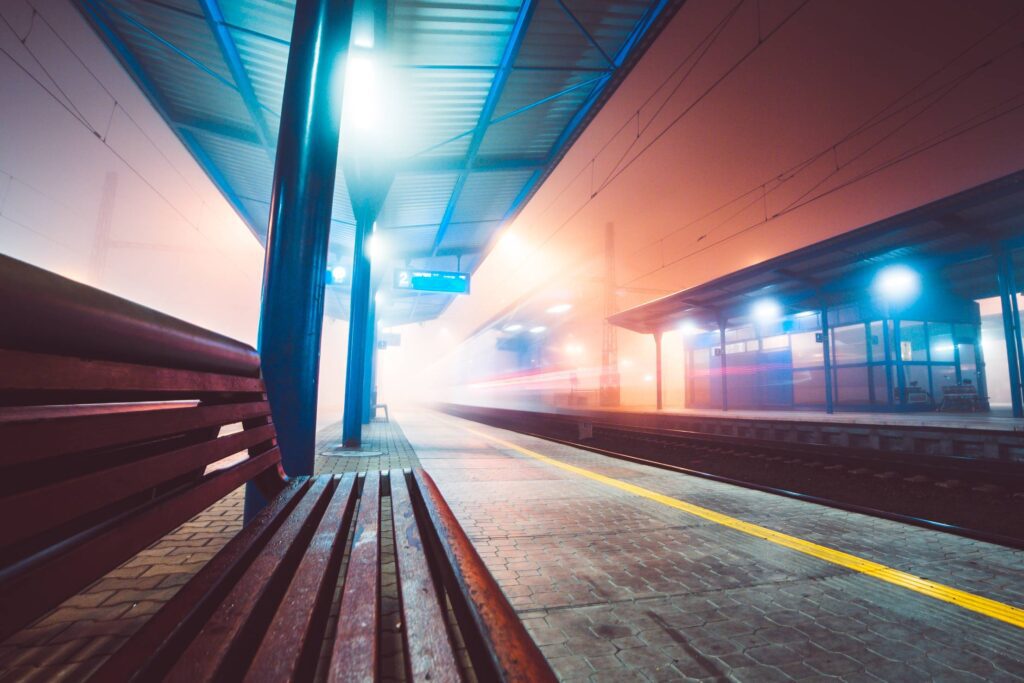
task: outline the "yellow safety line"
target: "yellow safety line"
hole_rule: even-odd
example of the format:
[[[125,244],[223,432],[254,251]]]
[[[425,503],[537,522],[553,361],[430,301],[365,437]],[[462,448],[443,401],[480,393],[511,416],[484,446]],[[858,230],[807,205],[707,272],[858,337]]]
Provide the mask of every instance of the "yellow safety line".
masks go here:
[[[483,432],[458,425],[464,430],[545,463],[604,484],[648,499],[735,530],[913,591],[990,617],[1024,629],[1024,609],[938,583],[879,563],[754,524],[629,483],[560,461]]]

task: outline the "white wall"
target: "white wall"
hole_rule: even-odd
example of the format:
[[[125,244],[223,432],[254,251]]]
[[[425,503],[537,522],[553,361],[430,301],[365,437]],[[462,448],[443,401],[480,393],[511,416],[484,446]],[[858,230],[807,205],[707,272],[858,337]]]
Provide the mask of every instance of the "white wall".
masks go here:
[[[0,250],[4,253],[250,343],[256,340],[264,249],[68,0],[1,0],[0,11]]]

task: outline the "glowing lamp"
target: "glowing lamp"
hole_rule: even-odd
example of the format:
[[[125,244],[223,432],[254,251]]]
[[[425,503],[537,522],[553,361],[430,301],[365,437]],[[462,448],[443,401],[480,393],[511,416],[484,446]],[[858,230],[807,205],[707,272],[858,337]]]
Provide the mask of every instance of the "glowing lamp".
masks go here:
[[[921,283],[919,274],[911,268],[902,264],[898,264],[882,268],[875,277],[873,285],[874,292],[881,298],[890,303],[901,304],[910,303],[918,297],[921,289]]]

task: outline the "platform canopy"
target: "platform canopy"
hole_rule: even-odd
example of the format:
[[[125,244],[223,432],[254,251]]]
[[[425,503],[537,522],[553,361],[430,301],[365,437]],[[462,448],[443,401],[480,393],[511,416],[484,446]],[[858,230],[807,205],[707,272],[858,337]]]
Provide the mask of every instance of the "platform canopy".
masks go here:
[[[785,315],[864,298],[880,269],[900,263],[928,276],[927,282],[969,300],[998,296],[998,285],[992,257],[994,248],[1011,252],[1019,283],[1024,266],[1022,255],[1013,251],[1024,247],[1024,172],[1019,172],[928,205],[849,232],[621,312],[608,319],[613,324],[640,333],[674,330],[688,321],[713,327],[721,319],[748,318],[755,302],[768,297],[778,303]]]
[[[385,92],[374,117],[389,121],[387,160],[395,175],[377,223],[388,266],[472,272],[490,247],[499,228],[515,216],[683,0],[491,0],[484,2],[425,0],[372,0],[361,4],[378,18],[377,36],[386,36],[365,52],[372,71],[347,77],[346,98],[360,79]],[[294,4],[287,0],[81,0],[76,4],[260,241],[265,241],[275,155]],[[329,266],[351,264],[354,218],[344,176],[347,135],[343,132],[333,210]],[[452,300],[453,293],[395,292],[386,295],[379,318],[388,325],[436,318]],[[328,312],[337,317],[347,317],[348,296],[343,276],[339,286],[329,287]],[[361,45],[357,15],[353,35],[354,55]],[[389,273],[378,273],[386,289],[392,278]]]

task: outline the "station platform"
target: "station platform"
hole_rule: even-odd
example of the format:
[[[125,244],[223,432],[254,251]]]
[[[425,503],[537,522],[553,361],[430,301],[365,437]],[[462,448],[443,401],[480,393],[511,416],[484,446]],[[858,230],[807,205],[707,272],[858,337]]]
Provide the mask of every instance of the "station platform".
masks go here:
[[[929,455],[1024,461],[1024,419],[1007,416],[1000,410],[987,414],[965,414],[930,412],[895,413],[839,412],[832,414],[810,411],[722,410],[669,408],[658,410],[653,406],[610,408],[555,406],[546,410],[587,420],[634,426],[677,429],[718,435],[773,440],[795,443],[814,443]]]
[[[558,676],[565,681],[719,680],[754,681],[838,679],[852,681],[945,680],[1023,681],[1024,669],[1024,552],[643,466],[425,410],[405,410],[392,421],[371,423],[362,452],[338,454],[336,425],[320,431],[317,466],[321,472],[359,471],[418,464],[428,470]],[[31,627],[0,645],[0,680],[81,680],[121,643],[241,527],[241,489],[123,565]],[[384,605],[383,623],[400,638],[399,628]],[[388,680],[402,680],[402,671],[383,667]]]
[[[602,455],[434,413],[408,413],[400,416],[408,439],[560,677],[566,680],[846,680],[1024,680],[1024,552],[607,458]],[[967,601],[980,612],[956,605]]]

